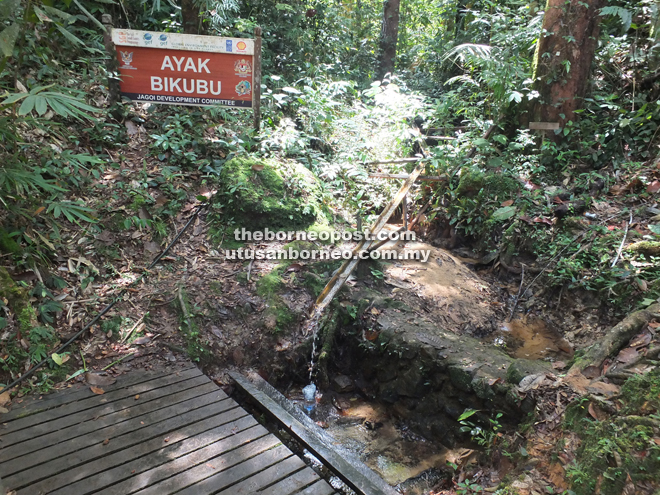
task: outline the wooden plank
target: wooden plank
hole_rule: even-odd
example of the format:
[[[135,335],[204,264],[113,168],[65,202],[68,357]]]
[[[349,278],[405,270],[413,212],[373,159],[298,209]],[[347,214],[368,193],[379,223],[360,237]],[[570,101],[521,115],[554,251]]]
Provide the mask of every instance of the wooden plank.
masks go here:
[[[2,433],[0,437],[3,448],[41,436],[46,435],[93,418],[96,419],[125,409],[138,404],[134,396],[139,395],[139,404],[143,405],[149,402],[174,393],[208,383],[209,379],[203,375],[178,382],[168,383],[167,379],[163,378],[108,394],[110,398],[105,398],[106,394],[95,396],[84,401],[84,405],[78,402],[57,408],[43,413],[45,417],[60,416],[52,420],[8,433]],[[29,416],[26,420],[32,419],[36,422],[42,421],[40,416]],[[82,406],[82,410],[77,410],[76,405]],[[114,400],[123,395],[124,399]],[[95,407],[86,407],[97,403]],[[49,444],[39,444],[43,447]]]
[[[217,389],[216,385],[208,381],[198,386],[177,391],[173,390],[175,386],[166,388],[174,392],[163,398],[143,403],[133,398],[133,407],[124,408],[118,411],[98,418],[93,414],[88,413],[86,421],[63,428],[42,436],[25,441],[0,451],[0,464],[40,450],[38,456],[42,463],[50,458],[45,455],[47,447],[58,445],[57,448],[50,449],[51,458],[57,457],[63,453],[70,452],[70,448],[79,449],[96,441],[110,438],[110,432],[119,431],[129,431],[140,427],[139,420],[147,422],[147,416],[189,399],[207,394],[221,392],[220,398],[226,398],[225,394]]]
[[[265,487],[282,479],[306,467],[303,461],[295,455],[269,468],[264,470],[253,476],[220,492],[215,492],[215,486],[213,483],[214,479],[210,478],[202,484],[211,486],[213,491],[207,491],[206,487],[201,491],[191,491],[191,494],[202,495],[206,495],[210,493],[216,493],[228,495],[250,495],[256,493]]]
[[[219,400],[217,393],[210,393],[180,403],[122,423],[96,431],[84,437],[80,437],[34,454],[15,459],[0,465],[0,475],[7,486],[17,489],[67,470],[70,466],[81,464],[157,437],[165,438],[167,434],[183,426],[239,406],[231,399]],[[40,469],[29,469],[38,465]],[[106,445],[105,439],[110,440]]]
[[[236,495],[235,485],[245,479],[263,472],[272,466],[276,466],[289,459],[294,459],[298,463],[303,463],[300,459],[292,455],[291,451],[283,445],[274,448],[235,466],[223,472],[207,477],[203,480],[195,484],[188,487],[177,494],[182,495],[205,495],[211,493],[215,494],[229,487],[231,495]],[[255,493],[254,489],[251,493]]]
[[[385,173],[370,173],[369,177],[375,178],[396,179],[408,179],[410,174],[402,173],[397,174]],[[448,179],[443,176],[433,176],[419,175],[416,180],[419,181],[445,181]]]
[[[529,129],[532,130],[552,130],[559,129],[560,124],[558,123],[560,122],[530,122],[529,125]]]
[[[15,427],[13,423],[28,416],[43,412],[60,406],[95,396],[88,386],[75,387],[75,390],[69,390],[51,394],[50,396],[46,395],[39,399],[35,399],[13,406],[10,412],[2,416],[2,422],[8,431],[13,431]],[[134,373],[120,376],[115,383],[109,386],[105,387],[106,393],[135,385],[162,377],[169,376],[177,376],[190,369],[194,373],[188,376],[196,376],[202,373],[196,367],[189,367],[175,372],[148,372]],[[29,423],[29,420],[20,424]]]
[[[229,372],[230,376],[235,380],[239,387],[247,393],[282,425],[291,434],[300,441],[322,462],[328,467],[351,488],[362,495],[398,495],[396,491],[381,478],[372,471],[350,452],[344,449],[340,449],[336,440],[320,428],[306,415],[292,404],[270,385],[258,376],[254,376],[254,382],[235,372]]]
[[[316,495],[328,495],[333,493],[334,489],[324,481],[320,480],[319,475],[308,467],[259,492],[260,495],[287,495],[295,493],[298,494],[303,489],[311,485],[316,484],[320,481],[323,481],[313,493]]]
[[[241,408],[236,408],[185,427],[169,435],[169,440],[164,447],[162,438],[153,439],[103,457],[80,466],[74,466],[70,470],[47,479],[35,485],[30,485],[28,489],[34,491],[47,491],[52,495],[56,494],[67,495],[73,493],[80,495],[90,493],[112,485],[116,486],[123,480],[152,469],[156,471],[158,466],[224,438],[255,427],[256,421]],[[121,487],[117,494],[129,493]],[[168,472],[172,468],[168,465]]]
[[[272,435],[269,435],[260,440],[253,442],[204,464],[197,466],[178,475],[134,493],[137,495],[164,495],[174,493],[180,494],[179,490],[196,486],[194,491],[186,493],[204,493],[199,489],[204,487],[199,484],[213,475],[216,487],[229,486],[278,462],[292,455],[291,451],[284,446]],[[208,490],[206,493],[215,493]],[[100,495],[106,495],[102,491]]]
[[[296,494],[297,495],[331,495],[335,493],[333,488],[329,484],[323,480],[321,480]]]
[[[214,473],[222,469],[226,469],[232,465],[242,461],[241,455],[253,455],[276,445],[279,441],[259,424],[225,439],[221,442],[213,443],[201,449],[134,476],[122,482],[113,485],[100,492],[104,495],[129,495],[198,466],[205,464],[206,468],[200,467],[199,469]],[[226,451],[238,447],[238,452],[229,456]],[[67,495],[71,492],[62,491],[62,495]],[[171,480],[172,486],[178,482],[175,480]]]

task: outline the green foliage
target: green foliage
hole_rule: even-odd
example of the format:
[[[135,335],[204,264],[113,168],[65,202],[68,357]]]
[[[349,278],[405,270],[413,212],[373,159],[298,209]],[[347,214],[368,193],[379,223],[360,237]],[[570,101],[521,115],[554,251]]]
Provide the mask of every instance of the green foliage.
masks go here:
[[[503,413],[497,413],[494,418],[488,418],[488,425],[483,427],[467,420],[480,411],[470,409],[466,409],[457,420],[461,425],[460,432],[469,432],[472,440],[485,449],[486,455],[490,455],[501,435],[502,426],[499,420],[503,415]]]

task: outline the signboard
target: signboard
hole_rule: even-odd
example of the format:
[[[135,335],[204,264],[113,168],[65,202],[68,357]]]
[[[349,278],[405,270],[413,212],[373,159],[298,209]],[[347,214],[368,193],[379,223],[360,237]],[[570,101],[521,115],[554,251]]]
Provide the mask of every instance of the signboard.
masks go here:
[[[529,125],[529,129],[532,130],[552,130],[559,129],[559,123],[557,122],[530,122]]]
[[[120,29],[112,29],[112,41],[115,46],[121,80],[120,85],[121,95],[137,102],[144,102],[195,106],[218,105],[233,107],[254,108],[253,99],[259,97],[259,91],[255,94],[255,72],[261,69],[255,66],[255,51],[260,51],[260,40],[244,39]]]

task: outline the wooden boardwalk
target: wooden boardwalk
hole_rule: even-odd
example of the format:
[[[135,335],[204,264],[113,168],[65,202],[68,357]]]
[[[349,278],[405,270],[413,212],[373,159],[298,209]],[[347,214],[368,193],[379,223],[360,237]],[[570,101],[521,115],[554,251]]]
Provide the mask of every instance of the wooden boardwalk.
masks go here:
[[[180,494],[191,495],[229,494],[299,495],[330,495],[335,491],[276,438],[196,368],[192,367],[167,373],[134,372],[120,377],[115,384],[106,387],[103,395],[95,394],[87,387],[56,393],[39,400],[27,401],[0,418],[0,476],[7,490],[16,490],[17,495],[57,494],[152,495]]]

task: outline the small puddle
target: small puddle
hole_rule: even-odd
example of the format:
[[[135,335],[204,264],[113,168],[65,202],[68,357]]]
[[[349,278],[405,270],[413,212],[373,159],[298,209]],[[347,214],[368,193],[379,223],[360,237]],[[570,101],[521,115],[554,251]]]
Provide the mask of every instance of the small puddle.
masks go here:
[[[494,334],[495,345],[502,346],[508,354],[515,358],[533,359],[560,358],[572,357],[573,353],[572,346],[555,330],[551,328],[540,318],[524,318],[501,323],[500,330]]]
[[[295,390],[287,397],[300,407],[343,446],[358,455],[363,462],[392,486],[403,485],[405,495],[425,495],[438,483],[447,467],[447,460],[457,457],[455,452],[440,445],[429,441],[413,433],[403,424],[390,416],[383,405],[368,401],[359,395],[327,393],[323,395],[311,411],[307,407],[299,390]]]

